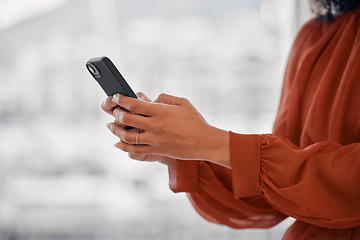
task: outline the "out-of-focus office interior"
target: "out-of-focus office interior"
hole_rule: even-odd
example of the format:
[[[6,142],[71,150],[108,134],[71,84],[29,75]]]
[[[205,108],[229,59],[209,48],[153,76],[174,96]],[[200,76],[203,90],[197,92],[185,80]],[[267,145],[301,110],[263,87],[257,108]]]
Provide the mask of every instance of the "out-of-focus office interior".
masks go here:
[[[106,95],[85,69],[85,62],[92,57],[109,56],[135,91],[141,91],[153,99],[162,92],[188,98],[209,123],[223,129],[241,133],[267,133],[271,131],[280,96],[282,79],[290,47],[301,24],[310,18],[308,2],[300,0],[198,0],[194,1],[136,0],[0,0],[0,240],[47,240],[178,239],[280,239],[293,220],[289,219],[271,229],[236,230],[207,222],[196,213],[184,193],[175,194],[169,189],[167,168],[160,164],[134,161],[112,145],[118,141],[104,125],[113,119],[101,110],[100,106]]]

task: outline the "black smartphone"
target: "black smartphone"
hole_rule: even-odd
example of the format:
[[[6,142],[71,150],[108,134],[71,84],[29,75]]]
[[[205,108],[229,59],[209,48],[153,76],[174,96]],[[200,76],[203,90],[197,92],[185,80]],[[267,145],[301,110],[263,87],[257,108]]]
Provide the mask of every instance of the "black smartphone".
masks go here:
[[[86,67],[90,73],[103,89],[108,96],[111,96],[118,93],[130,97],[137,98],[136,94],[133,91],[118,70],[109,58],[105,57],[96,57],[98,58],[93,58],[86,62]]]
[[[117,69],[110,59],[104,56],[105,57],[101,57],[93,58],[86,62],[86,67],[90,73],[99,84],[108,96],[112,96],[118,93],[130,97],[137,98],[136,94],[135,94],[121,74]],[[133,128],[133,127],[128,126],[124,129],[129,130]],[[120,107],[124,110],[128,112],[128,110],[122,107]]]

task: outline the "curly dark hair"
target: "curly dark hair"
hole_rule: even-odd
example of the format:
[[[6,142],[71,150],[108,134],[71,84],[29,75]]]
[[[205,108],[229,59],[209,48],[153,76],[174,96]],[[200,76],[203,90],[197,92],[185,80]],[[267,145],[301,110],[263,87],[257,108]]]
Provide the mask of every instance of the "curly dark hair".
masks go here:
[[[333,14],[337,13],[341,13],[356,9],[360,6],[360,0],[310,0],[311,4],[311,9],[313,13],[317,15],[317,17],[324,17],[325,14],[325,16],[327,21],[333,21],[333,18],[334,20]]]

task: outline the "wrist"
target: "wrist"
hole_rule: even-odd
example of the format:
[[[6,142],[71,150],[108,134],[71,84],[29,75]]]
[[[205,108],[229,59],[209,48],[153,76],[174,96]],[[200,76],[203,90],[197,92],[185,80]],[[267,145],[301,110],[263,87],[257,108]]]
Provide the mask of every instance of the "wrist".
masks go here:
[[[210,125],[211,129],[208,133],[207,140],[207,146],[206,155],[205,159],[210,162],[226,167],[231,169],[230,152],[230,139],[229,132],[212,126],[211,127]]]

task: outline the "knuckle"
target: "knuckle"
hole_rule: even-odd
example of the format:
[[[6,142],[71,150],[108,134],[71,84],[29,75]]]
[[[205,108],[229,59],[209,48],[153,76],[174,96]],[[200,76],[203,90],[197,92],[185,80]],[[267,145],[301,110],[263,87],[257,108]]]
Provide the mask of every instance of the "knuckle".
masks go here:
[[[189,100],[186,98],[180,98],[181,102],[184,103],[189,103]]]
[[[160,101],[164,101],[164,100],[168,95],[164,93],[162,93],[157,97],[157,101],[162,102]]]
[[[140,92],[138,92],[137,95],[140,100],[148,102],[152,102],[151,101],[144,93]]]
[[[162,98],[169,96],[165,93],[162,93],[158,96]]]

